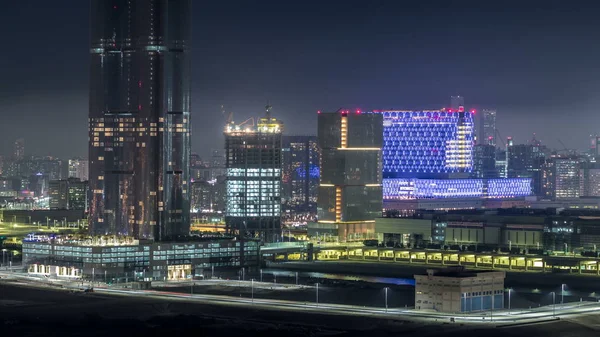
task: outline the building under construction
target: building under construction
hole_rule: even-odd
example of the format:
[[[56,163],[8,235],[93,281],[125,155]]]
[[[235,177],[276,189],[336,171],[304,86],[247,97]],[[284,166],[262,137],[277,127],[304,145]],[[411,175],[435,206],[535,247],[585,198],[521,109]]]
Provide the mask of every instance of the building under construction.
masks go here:
[[[258,238],[267,242],[279,241],[281,233],[281,199],[282,145],[281,138],[283,127],[282,123],[270,115],[271,106],[267,106],[265,117],[259,118],[256,126],[251,119],[237,126],[229,119],[225,129],[226,169],[227,180],[226,185],[226,227],[228,232]]]

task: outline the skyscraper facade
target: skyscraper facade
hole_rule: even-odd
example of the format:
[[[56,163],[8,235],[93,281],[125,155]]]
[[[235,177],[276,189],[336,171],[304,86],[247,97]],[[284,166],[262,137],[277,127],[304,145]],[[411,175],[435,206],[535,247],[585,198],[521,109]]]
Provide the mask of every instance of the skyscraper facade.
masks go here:
[[[545,183],[545,195],[553,200],[569,198],[577,198],[581,196],[580,171],[580,158],[571,156],[564,156],[554,155],[547,160],[544,171]]]
[[[226,208],[225,219],[228,232],[258,238],[267,242],[277,241],[280,237],[281,231],[281,178],[282,166],[281,139],[283,124],[270,116],[270,107],[267,107],[267,115],[259,120],[256,127],[246,127],[227,124],[225,131],[226,171]]]
[[[383,172],[384,178],[446,178],[451,174],[470,173],[473,165],[473,112],[463,110],[442,109],[441,110],[405,111],[384,111],[371,113],[383,115]]]
[[[507,147],[507,178],[532,178],[532,190],[534,195],[543,195],[543,172],[542,172],[545,160],[546,154],[545,155],[546,148],[538,143],[509,145],[513,143],[511,141]]]
[[[478,144],[487,145],[496,145],[496,110],[488,109],[483,109],[479,115]]]
[[[282,197],[284,208],[291,211],[316,213],[319,181],[319,149],[316,136],[282,136],[283,166],[283,193]]]
[[[98,235],[110,234],[131,236],[142,239],[166,240],[176,236],[189,234],[190,86],[190,64],[189,51],[191,0],[91,0],[91,57],[89,111],[89,156],[91,197],[89,211],[89,226],[91,234]]]
[[[80,181],[85,181],[89,180],[89,172],[88,174],[89,168],[88,161],[79,158],[75,158],[68,161],[68,178],[76,178],[82,180]]]
[[[337,227],[337,235],[340,240],[365,237],[374,229],[373,225],[375,218],[380,217],[382,213],[382,154],[381,150],[383,143],[383,115],[370,113],[365,114],[350,112],[346,110],[333,113],[320,113],[318,117],[318,140],[321,153],[320,178],[318,201],[318,219],[319,225],[332,225]]]

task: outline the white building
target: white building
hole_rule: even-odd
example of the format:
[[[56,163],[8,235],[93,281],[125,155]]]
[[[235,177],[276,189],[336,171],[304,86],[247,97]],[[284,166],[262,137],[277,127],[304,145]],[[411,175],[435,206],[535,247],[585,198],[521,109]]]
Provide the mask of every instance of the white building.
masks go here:
[[[89,166],[87,160],[77,159],[70,159],[68,169],[68,178],[77,178],[83,181],[88,181],[89,173]]]
[[[431,310],[450,313],[481,311],[504,308],[504,287],[505,271],[468,271],[461,267],[452,267],[441,270],[428,269],[426,275],[415,275],[415,310]]]

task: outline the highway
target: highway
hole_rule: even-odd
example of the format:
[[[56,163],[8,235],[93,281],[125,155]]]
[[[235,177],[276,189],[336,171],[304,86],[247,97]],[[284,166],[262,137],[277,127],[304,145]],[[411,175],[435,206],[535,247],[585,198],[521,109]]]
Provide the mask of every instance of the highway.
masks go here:
[[[558,317],[563,318],[569,318],[598,312],[600,308],[600,303],[590,302],[580,302],[552,305],[530,310],[502,310],[491,312],[467,314],[451,314],[434,312],[418,311],[412,309],[396,308],[365,307],[348,305],[321,303],[313,302],[299,302],[284,300],[253,298],[244,298],[231,296],[199,294],[187,294],[164,291],[146,290],[134,290],[118,286],[95,285],[94,293],[115,296],[121,296],[173,301],[184,301],[218,305],[225,305],[270,310],[282,310],[292,312],[302,312],[321,313],[329,315],[366,316],[382,318],[427,322],[442,321],[450,322],[452,318],[455,323],[470,324],[500,325],[526,324],[550,321]],[[0,276],[2,281],[26,287],[50,287],[81,291],[83,283],[74,281],[41,278],[13,272],[1,271]],[[250,282],[246,281],[244,285],[249,286]],[[85,283],[84,288],[90,285]]]

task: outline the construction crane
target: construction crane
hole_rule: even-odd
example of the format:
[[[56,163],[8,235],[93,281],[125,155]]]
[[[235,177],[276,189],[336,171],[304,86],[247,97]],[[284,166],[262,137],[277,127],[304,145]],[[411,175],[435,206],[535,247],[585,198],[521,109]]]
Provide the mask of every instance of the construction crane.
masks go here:
[[[226,125],[233,123],[233,112],[229,112],[228,115],[225,110],[224,105],[221,105],[221,112],[224,117],[226,117]]]

